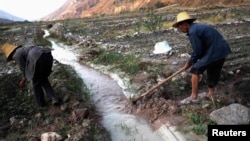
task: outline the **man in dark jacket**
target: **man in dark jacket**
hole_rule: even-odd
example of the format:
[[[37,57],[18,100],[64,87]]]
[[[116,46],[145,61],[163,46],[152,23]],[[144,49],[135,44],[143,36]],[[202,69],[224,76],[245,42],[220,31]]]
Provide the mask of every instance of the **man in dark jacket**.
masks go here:
[[[51,73],[51,71],[53,63],[53,57],[51,54],[51,50],[47,48],[45,48],[38,46],[30,46],[28,47],[16,46],[12,44],[6,43],[1,48],[7,59],[7,61],[15,60],[23,74],[23,79],[19,82],[19,87],[24,87],[26,82],[32,80],[33,87],[37,104],[38,104],[38,106],[42,107],[46,106],[46,101],[45,103],[43,88],[47,94],[52,101],[52,104],[55,105],[59,104],[58,100],[55,95],[54,91],[48,79],[48,78]]]
[[[187,70],[192,66],[190,70],[192,74],[191,82],[192,84],[192,92],[190,97],[183,99],[180,103],[182,104],[197,103],[199,102],[198,95],[199,77],[206,69],[207,73],[207,80],[208,92],[203,95],[199,95],[202,97],[212,97],[214,94],[216,84],[217,85],[220,75],[225,59],[231,52],[231,50],[227,42],[219,32],[213,27],[209,25],[197,23],[193,23],[196,19],[191,17],[187,12],[182,12],[177,15],[177,21],[172,26],[178,28],[181,32],[186,33],[189,38],[193,51],[190,58],[183,67]]]

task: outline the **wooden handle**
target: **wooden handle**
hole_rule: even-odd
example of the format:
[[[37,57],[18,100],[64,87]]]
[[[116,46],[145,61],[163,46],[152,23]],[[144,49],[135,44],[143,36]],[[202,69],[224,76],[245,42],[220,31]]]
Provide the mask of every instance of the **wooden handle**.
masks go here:
[[[147,95],[155,89],[161,86],[169,80],[186,69],[182,68],[181,69],[174,73],[170,76],[166,78],[166,79],[154,86],[144,93],[132,101],[134,102],[143,97],[146,95]]]

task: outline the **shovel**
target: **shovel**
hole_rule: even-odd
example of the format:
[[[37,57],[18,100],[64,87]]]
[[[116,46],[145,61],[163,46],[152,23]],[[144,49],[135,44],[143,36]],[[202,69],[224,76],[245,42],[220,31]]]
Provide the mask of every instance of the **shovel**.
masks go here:
[[[164,80],[151,88],[147,91],[135,99],[134,99],[131,101],[135,104],[137,100],[138,100],[147,95],[151,93],[149,92],[151,92],[157,88],[161,86],[169,80],[178,74],[185,70],[184,66],[183,68],[182,68],[176,72],[172,74],[172,75],[168,77]]]

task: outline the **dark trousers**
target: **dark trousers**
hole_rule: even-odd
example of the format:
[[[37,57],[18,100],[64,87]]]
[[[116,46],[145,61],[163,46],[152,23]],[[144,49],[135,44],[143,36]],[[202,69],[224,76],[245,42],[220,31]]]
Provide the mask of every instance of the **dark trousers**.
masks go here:
[[[51,73],[51,71],[53,63],[53,58],[51,54],[52,53],[43,53],[39,59],[38,60],[36,64],[35,73],[32,81],[33,85],[34,92],[35,94],[35,98],[38,105],[42,107],[47,105],[46,104],[44,97],[44,90],[50,99],[55,98],[55,94],[53,89],[48,79],[48,78]]]
[[[207,84],[209,88],[214,88],[217,84],[219,80],[220,75],[224,62],[225,62],[225,58],[223,58],[217,61],[215,61],[211,63],[206,66],[198,68],[191,68],[190,72],[194,74],[202,74],[206,69],[207,73]]]

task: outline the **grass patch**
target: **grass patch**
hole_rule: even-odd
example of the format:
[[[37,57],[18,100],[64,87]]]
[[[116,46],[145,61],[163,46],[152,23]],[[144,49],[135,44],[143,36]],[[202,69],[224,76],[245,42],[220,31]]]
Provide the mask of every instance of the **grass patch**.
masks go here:
[[[186,117],[187,117],[189,125],[192,125],[191,130],[195,133],[201,135],[205,135],[207,132],[207,124],[212,124],[212,121],[209,120],[207,116],[201,113],[193,111],[196,109],[182,109],[182,115]],[[197,108],[196,110],[198,110]]]
[[[120,67],[122,71],[127,72],[129,72],[129,74],[135,74],[140,71],[140,67],[139,64],[140,60],[139,58],[132,55],[126,55],[128,56],[123,56],[121,63],[122,64],[119,64]]]
[[[122,60],[121,57],[122,55],[116,52],[106,51],[102,51],[102,53],[98,56],[99,57],[95,59],[94,62],[99,64],[108,65],[112,65]]]
[[[120,53],[109,51],[102,51],[98,57],[96,59],[95,57],[94,63],[99,64],[105,65],[109,65],[113,67],[111,68],[118,68],[125,72],[127,72],[129,74],[134,74],[140,71],[140,65],[139,67],[140,59],[138,57],[131,55],[124,55]]]
[[[202,115],[194,113],[190,113],[187,115],[190,123],[195,124],[200,124],[204,122],[205,120],[205,119]]]
[[[52,74],[51,75],[51,79],[58,80],[55,78],[63,78],[61,79],[64,83],[65,81],[64,88],[65,86],[68,90],[73,91],[76,93],[81,93],[83,91],[84,85],[83,81],[77,74],[73,69],[71,66],[67,65],[64,65],[59,68],[58,69],[57,71]],[[59,82],[55,82],[53,83],[59,83]],[[62,83],[61,81],[60,84],[61,83]],[[57,84],[53,84],[55,85]]]
[[[207,130],[207,125],[201,124],[199,124],[192,127],[193,132],[199,135],[206,134]]]

